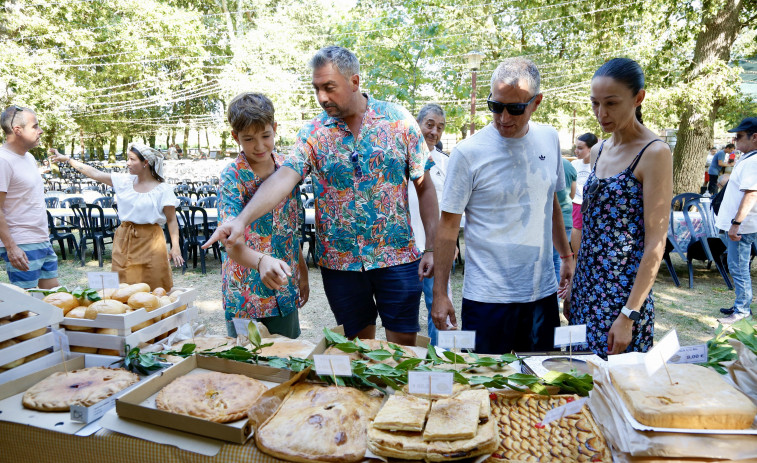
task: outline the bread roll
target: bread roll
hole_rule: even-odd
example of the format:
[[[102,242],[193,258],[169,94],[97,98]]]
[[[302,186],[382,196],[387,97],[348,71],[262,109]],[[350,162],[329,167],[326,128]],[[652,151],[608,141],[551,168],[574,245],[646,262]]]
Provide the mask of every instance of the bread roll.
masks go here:
[[[85,313],[88,307],[84,306],[80,306],[75,308],[68,312],[65,316],[67,318],[76,318],[81,319],[85,318]]]
[[[185,310],[186,310],[187,306],[185,303],[184,305],[182,305],[173,310],[172,313],[175,314],[179,313]]]
[[[33,312],[27,311],[23,311],[15,314],[10,317],[10,321],[12,322],[24,319],[32,316],[36,316],[37,314]]]
[[[126,303],[131,296],[136,293],[141,292],[150,292],[150,287],[145,283],[137,283],[118,290],[113,294],[112,298],[124,303]]]
[[[149,319],[144,322],[135,325],[131,328],[132,332],[134,332],[142,329],[153,324],[155,322],[151,319]]]
[[[25,362],[25,358],[21,358],[14,361],[8,363],[4,365],[0,365],[0,368],[5,369],[9,369],[17,367]],[[10,347],[18,343],[13,340],[8,340],[0,342],[0,350],[6,348]]]
[[[104,349],[100,348],[102,349],[98,349],[97,353],[100,355],[117,356],[121,356],[119,351],[118,350],[108,349]]]
[[[158,297],[166,296],[167,294],[166,290],[164,288],[160,287],[156,288],[152,291],[152,294]]]
[[[71,346],[70,349],[71,352],[76,352],[88,354],[96,354],[98,349],[93,347],[79,346]]]
[[[25,294],[27,294],[27,292],[25,289],[15,285],[6,283],[0,283],[0,286]]]
[[[43,298],[43,302],[46,302],[62,309],[64,315],[69,311],[81,305],[78,299],[71,294],[63,292],[56,292],[58,293],[53,293]]]
[[[19,342],[21,342],[41,336],[45,334],[47,330],[47,327],[43,327],[38,329],[21,335],[15,338],[13,338]]]
[[[32,361],[45,356],[49,354],[50,352],[46,350],[43,350],[31,355],[30,355],[26,357],[25,356],[24,363],[28,363]]]
[[[86,309],[84,318],[91,319],[95,319],[98,314],[124,314],[126,310],[127,306],[116,300],[109,299],[107,300],[101,300],[94,303],[88,307]]]
[[[169,297],[172,302],[174,302],[178,300],[178,292],[174,292],[171,294],[169,294]]]
[[[143,308],[149,312],[154,310],[160,307],[160,303],[158,297],[152,294],[145,292],[138,292],[129,297],[127,302],[130,308],[137,310]]]
[[[113,328],[99,328],[94,331],[98,334],[111,335],[118,335],[118,330]]]

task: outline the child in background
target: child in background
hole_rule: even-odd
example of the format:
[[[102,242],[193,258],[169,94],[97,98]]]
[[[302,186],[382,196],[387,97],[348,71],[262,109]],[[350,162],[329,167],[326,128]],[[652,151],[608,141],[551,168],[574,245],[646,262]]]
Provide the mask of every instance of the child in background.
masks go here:
[[[262,322],[271,333],[296,339],[300,334],[298,308],[305,304],[309,295],[308,271],[299,246],[299,233],[302,210],[298,187],[295,187],[289,196],[271,212],[250,223],[245,233],[245,241],[227,249],[228,256],[222,264],[222,292],[228,335],[236,337],[232,318],[251,318]],[[262,182],[279,168],[281,159],[274,149],[276,127],[273,104],[266,96],[256,93],[242,93],[234,98],[229,105],[227,116],[233,138],[241,147],[239,156],[223,170],[220,176],[220,196],[218,204],[220,219],[224,221],[235,218],[252,198]]]

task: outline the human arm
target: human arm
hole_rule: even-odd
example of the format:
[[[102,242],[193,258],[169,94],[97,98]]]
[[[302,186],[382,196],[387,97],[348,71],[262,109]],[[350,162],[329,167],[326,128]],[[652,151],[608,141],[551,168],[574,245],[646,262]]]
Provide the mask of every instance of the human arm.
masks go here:
[[[179,230],[175,207],[171,205],[166,205],[163,209],[171,241],[171,249],[169,253],[169,258],[175,267],[178,267],[184,264],[184,261],[181,252],[179,240]]]
[[[66,162],[73,168],[84,175],[98,182],[111,186],[113,186],[112,181],[111,174],[103,172],[91,166],[73,159],[70,155],[63,155],[53,148],[49,150],[51,154],[50,161],[55,163]]]
[[[565,231],[565,227],[559,202],[555,193],[553,199],[552,224],[552,239],[554,247],[558,252],[562,261],[560,269],[560,280],[558,283],[558,295],[562,298],[566,298],[569,291],[573,276],[575,260]]]
[[[749,213],[757,202],[757,190],[746,190],[740,203],[736,214],[733,220],[737,222],[743,222]],[[728,237],[733,241],[738,241],[742,239],[738,232],[741,225],[732,224],[728,231]]]
[[[643,192],[644,230],[645,235],[643,253],[631,291],[625,305],[631,310],[639,311],[654,283],[665,249],[672,193],[672,158],[668,145],[658,142],[650,148],[641,159],[639,165],[634,173],[642,183]],[[632,340],[633,321],[621,312],[613,323],[608,334],[608,354],[618,354],[624,352]]]
[[[432,318],[435,326],[440,330],[448,330],[447,322],[448,316],[453,328],[457,328],[457,323],[454,308],[447,290],[451,268],[454,259],[456,246],[462,214],[443,212],[439,220],[434,247],[436,256],[435,263],[436,267],[433,288]]]
[[[416,190],[418,198],[419,210],[426,237],[426,243],[434,243],[435,235],[439,220],[439,211],[436,191],[430,176],[426,173],[417,179],[413,180]],[[432,247],[431,252],[424,252],[419,267],[419,279],[434,277],[434,256]]]
[[[226,248],[229,257],[240,265],[256,270],[260,273],[263,284],[269,289],[276,290],[286,283],[287,278],[291,277],[291,270],[288,264],[267,254],[249,248],[244,241],[240,241],[235,244]]]
[[[229,251],[238,244],[243,242],[245,228],[255,220],[270,211],[283,200],[302,179],[301,175],[291,168],[284,166],[275,172],[263,182],[253,197],[238,216],[220,224],[209,240],[202,245],[202,249],[208,249],[214,242],[222,241]]]
[[[575,198],[576,190],[576,181],[572,181],[570,187],[570,198],[573,199]]]
[[[4,212],[4,205],[7,193],[8,192],[0,192],[0,238],[6,250],[10,264],[15,268],[22,271],[29,271],[29,263],[28,258],[23,250],[20,249],[11,236],[10,232]]]
[[[302,249],[300,246],[299,251],[298,265],[300,272],[300,277],[298,283],[299,290],[300,296],[298,303],[298,307],[301,307],[305,305],[309,299],[309,280],[308,269],[306,261],[302,253]]]

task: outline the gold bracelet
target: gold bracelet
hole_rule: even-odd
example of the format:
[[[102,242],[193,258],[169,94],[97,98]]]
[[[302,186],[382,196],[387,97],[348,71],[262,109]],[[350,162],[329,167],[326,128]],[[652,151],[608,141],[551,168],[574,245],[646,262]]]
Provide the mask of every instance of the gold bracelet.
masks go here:
[[[257,263],[257,268],[258,272],[260,268],[260,263],[261,263],[264,257],[266,257],[266,254],[261,253],[261,255]]]

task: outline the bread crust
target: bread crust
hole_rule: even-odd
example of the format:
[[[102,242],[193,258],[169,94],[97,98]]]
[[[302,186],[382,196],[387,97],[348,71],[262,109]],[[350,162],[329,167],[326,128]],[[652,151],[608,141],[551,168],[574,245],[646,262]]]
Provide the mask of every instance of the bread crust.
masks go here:
[[[24,393],[22,400],[23,407],[46,412],[68,411],[71,404],[78,404],[88,407],[114,394],[139,381],[139,376],[124,369],[113,369],[102,367],[93,367],[67,372],[56,372],[33,386]]]

